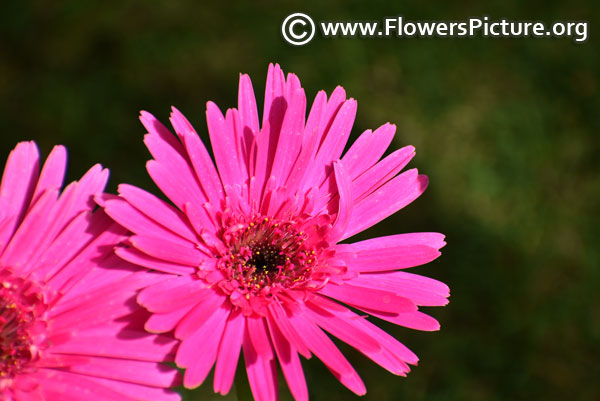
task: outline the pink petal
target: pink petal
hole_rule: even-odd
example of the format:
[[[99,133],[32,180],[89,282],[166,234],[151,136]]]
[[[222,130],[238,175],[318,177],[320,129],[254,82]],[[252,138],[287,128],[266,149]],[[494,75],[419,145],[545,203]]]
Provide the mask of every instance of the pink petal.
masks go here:
[[[47,158],[42,169],[35,191],[33,198],[35,201],[41,194],[47,190],[60,189],[63,184],[67,160],[67,153],[64,146],[56,145]]]
[[[279,329],[273,318],[269,316],[268,325],[272,342],[285,378],[291,392],[296,401],[308,401],[308,390],[301,363],[297,352]]]
[[[260,131],[258,113],[255,96],[251,81],[248,75],[244,74],[240,74],[238,97],[238,108],[243,127],[248,127],[251,131],[252,135],[256,135]]]
[[[200,251],[187,241],[182,240],[177,242],[168,240],[164,238],[141,235],[135,235],[129,238],[130,244],[137,249],[153,257],[175,263],[195,267],[199,266],[202,261],[206,258],[206,255]]]
[[[341,285],[335,284],[329,284],[319,291],[322,294],[353,306],[371,309],[389,313],[408,312],[417,310],[416,305],[408,299],[397,295],[391,292],[374,288],[360,287],[345,282]]]
[[[437,258],[441,254],[438,250],[445,245],[443,234],[435,233],[409,233],[375,238],[351,244],[337,244],[336,249],[336,257],[342,260],[349,269],[358,272],[367,272],[386,271],[413,267],[427,263]]]
[[[327,101],[327,97],[325,91],[320,91],[316,96],[310,111],[304,131],[304,135],[302,135],[302,141],[300,153],[293,166],[285,186],[293,190],[299,189],[300,184],[304,181],[305,173],[312,168],[312,161],[317,152],[321,137],[319,133],[319,124],[325,117]]]
[[[370,130],[365,131],[352,145],[342,158],[342,161],[346,164],[350,176],[354,179],[359,176],[374,165],[383,155],[393,139],[396,128],[395,124],[386,123],[373,132]]]
[[[87,394],[88,397],[94,399],[102,399],[114,401],[132,401],[127,395],[120,394],[94,377],[53,369],[40,369],[32,375],[36,379],[35,384],[44,383],[34,394],[42,394],[42,396],[33,400],[38,400],[42,399],[47,400],[76,401],[81,401],[81,394]],[[109,380],[111,383],[118,384],[116,380]],[[26,394],[24,391],[17,400],[21,401],[22,394]]]
[[[159,238],[165,238],[172,242],[184,241],[192,245],[189,240],[168,229],[164,226],[156,222],[156,220],[143,213],[136,208],[128,201],[123,198],[117,197],[104,200],[104,209],[108,215],[121,225],[134,233]],[[155,216],[160,215],[158,210]]]
[[[216,163],[221,180],[226,185],[244,184],[245,178],[241,173],[240,165],[244,162],[240,159],[239,148],[239,138],[235,129],[234,114],[229,110],[227,114],[228,120],[227,122],[218,107],[212,102],[207,103],[206,117],[208,126],[208,130]]]
[[[194,388],[203,383],[214,364],[216,359],[219,346],[228,317],[231,312],[231,308],[219,308],[203,324],[196,332],[182,341],[177,353],[176,362],[179,367],[185,367],[184,384],[185,388]]]
[[[380,345],[371,337],[361,330],[358,329],[348,321],[345,312],[340,312],[320,307],[317,302],[308,302],[305,311],[312,321],[334,336],[362,352],[371,352],[380,350]],[[316,299],[321,297],[310,297]]]
[[[216,362],[214,378],[214,392],[226,395],[230,390],[233,383],[241,348],[245,329],[244,325],[246,320],[239,310],[232,312],[229,316],[219,348],[218,355]]]
[[[334,164],[335,181],[336,181],[339,203],[337,214],[330,235],[333,242],[337,242],[337,239],[341,237],[346,230],[352,211],[353,202],[352,201],[352,189],[349,176],[342,162],[337,160]]]
[[[78,364],[74,364],[69,367],[69,371],[86,375],[130,382],[153,387],[169,387],[177,382],[177,371],[167,366],[153,362],[129,360],[111,358],[95,357],[88,356],[87,363]]]
[[[213,202],[218,202],[223,197],[223,188],[217,171],[207,150],[199,136],[185,117],[175,108],[173,110],[171,120],[179,135],[183,138],[183,142],[188,155],[197,177],[206,196]]]
[[[44,240],[50,225],[53,221],[47,218],[51,213],[52,209],[56,202],[58,191],[55,189],[44,192],[38,199],[30,210],[25,216],[23,222],[18,226],[9,243],[0,257],[0,264],[3,266],[8,266],[21,269],[24,265],[28,264],[29,259],[40,243]]]
[[[170,331],[174,329],[185,315],[190,311],[193,305],[188,305],[190,306],[185,306],[167,313],[161,314],[154,313],[148,319],[145,324],[145,328],[148,332],[153,333],[165,333]]]
[[[175,342],[167,337],[159,337],[135,330],[115,330],[115,327],[109,326],[83,331],[72,337],[67,341],[61,344],[54,343],[52,349],[53,353],[80,355],[100,356],[114,358],[121,358],[150,361],[155,361],[158,359],[166,359],[167,355],[172,354]]]
[[[442,306],[448,303],[447,297],[450,295],[448,286],[441,282],[430,278],[414,274],[403,272],[392,272],[388,273],[362,274],[358,277],[348,281],[348,283],[362,287],[377,288],[389,291],[409,299],[418,305],[425,306]]]
[[[188,305],[193,304],[212,293],[210,290],[206,289],[204,283],[198,280],[194,280],[188,276],[178,277],[180,276],[171,277],[161,282],[145,288],[141,291],[137,297],[138,302],[152,312],[157,313],[167,313]]]
[[[355,189],[355,202],[361,201],[366,197],[379,188],[394,177],[408,164],[415,154],[415,150],[413,146],[407,146],[395,151],[378,163],[353,180],[353,185]]]
[[[425,191],[428,181],[426,176],[418,175],[415,168],[399,175],[368,196],[363,200],[355,205],[348,227],[343,239],[354,235],[375,224],[406,206],[418,197]]]
[[[366,309],[364,311],[374,316],[392,323],[405,327],[417,330],[428,331],[436,331],[440,329],[440,326],[437,320],[419,311],[395,314],[388,314]]]
[[[196,304],[181,320],[178,324],[175,330],[175,337],[181,340],[185,339],[189,337],[200,330],[208,319],[213,316],[216,312],[225,308],[224,305],[225,301],[224,297],[218,294],[206,291],[203,296]]]
[[[38,178],[39,168],[39,154],[36,144],[32,142],[20,142],[9,155],[2,177],[0,188],[0,205],[6,215],[15,217],[12,223],[5,227],[0,234],[0,251],[6,245],[16,226],[21,220],[29,205]]]
[[[267,330],[264,318],[260,317],[250,316],[246,318],[246,329],[253,348],[258,354],[267,359],[274,359],[273,350]]]
[[[189,223],[183,214],[168,203],[145,191],[132,185],[124,184],[120,184],[118,188],[120,195],[125,199],[134,207],[148,217],[151,218],[164,227],[184,238],[193,241],[197,240],[197,234],[190,228]]]
[[[264,355],[258,353],[258,350],[254,348],[253,343],[250,339],[249,331],[246,329],[243,344],[243,350],[248,378],[252,393],[256,401],[268,401],[277,400],[278,396],[277,391],[277,376],[275,360]]]
[[[154,269],[162,272],[181,275],[194,273],[195,269],[194,267],[183,265],[163,260],[150,256],[143,252],[131,247],[117,247],[114,252],[124,260],[137,265],[146,267],[150,269]]]
[[[311,350],[335,375],[341,383],[347,387],[357,395],[363,395],[367,392],[364,384],[354,369],[339,350],[321,329],[314,323],[301,314],[294,314],[292,320],[294,325]]]
[[[346,320],[347,324],[353,327],[352,332],[358,331],[369,337],[378,343],[379,347],[375,349],[358,348],[363,354],[381,366],[393,373],[403,375],[410,370],[410,369],[404,361],[415,364],[419,359],[407,348],[384,331],[371,323],[363,316],[359,316],[348,309],[324,297],[313,297],[310,302],[309,306],[324,310],[336,315]]]
[[[306,97],[302,88],[300,88],[290,95],[289,104],[283,120],[275,154],[271,170],[271,176],[275,177],[275,183],[279,186],[283,185],[287,180],[291,169],[299,154],[302,142],[302,137],[304,133],[304,121],[306,110]]]
[[[99,378],[94,378],[94,381],[102,385],[128,397],[128,400],[134,400],[139,399],[157,401],[177,401],[181,400],[181,396],[177,393],[171,390],[140,385],[137,384]]]
[[[192,201],[200,204],[205,198],[198,187],[198,184],[192,182],[184,176],[180,175],[164,164],[159,163],[155,160],[149,160],[146,165],[148,173],[156,184],[161,190],[180,210],[184,210],[184,203]]]
[[[278,304],[274,302],[269,307],[270,315],[277,326],[288,342],[302,355],[308,359],[312,357],[309,349],[292,323],[285,310]]]

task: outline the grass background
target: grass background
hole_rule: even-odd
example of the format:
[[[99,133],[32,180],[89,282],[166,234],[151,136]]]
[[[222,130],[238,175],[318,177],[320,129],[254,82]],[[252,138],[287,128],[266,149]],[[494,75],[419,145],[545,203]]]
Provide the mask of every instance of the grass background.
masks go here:
[[[325,3],[259,1],[204,4],[197,1],[5,1],[0,6],[0,152],[3,159],[18,140],[35,139],[45,155],[56,142],[70,148],[69,178],[78,178],[92,163],[99,162],[112,170],[109,190],[114,191],[118,183],[127,182],[155,190],[143,168],[148,156],[142,142],[144,131],[136,116],[144,108],[166,121],[171,104],[179,107],[205,136],[204,102],[212,99],[223,108],[236,105],[238,72],[248,72],[261,99],[268,62],[279,62],[285,71],[298,73],[311,100],[319,88],[331,92],[339,83],[360,103],[353,136],[389,121],[399,127],[393,148],[413,143],[418,153],[411,165],[430,176],[429,190],[413,204],[365,233],[369,236],[416,231],[445,232],[448,244],[439,260],[413,271],[448,282],[452,291],[450,306],[430,310],[442,323],[442,332],[421,333],[381,324],[421,356],[421,362],[407,378],[397,378],[343,346],[369,388],[365,400],[599,400],[600,354],[600,261],[599,86],[598,7],[596,2],[550,1],[438,2],[370,2],[337,0]],[[285,16],[296,11],[306,12],[316,20],[377,20],[398,13],[411,20],[459,20],[474,16],[540,21],[589,20],[589,41],[577,45],[570,39],[325,39],[318,36],[307,46],[298,48],[285,44],[278,31]],[[358,398],[342,387],[315,358],[304,363],[312,400],[353,400]],[[224,399],[212,394],[212,382],[185,394],[185,400]],[[282,382],[281,400],[292,399]],[[237,399],[235,390],[225,400]]]

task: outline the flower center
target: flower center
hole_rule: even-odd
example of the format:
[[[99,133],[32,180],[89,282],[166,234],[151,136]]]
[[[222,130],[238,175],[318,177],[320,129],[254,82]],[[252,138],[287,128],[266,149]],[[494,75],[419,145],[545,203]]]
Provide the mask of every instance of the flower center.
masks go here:
[[[34,284],[19,278],[15,278],[5,271],[0,271],[0,391],[2,387],[2,381],[11,379],[26,367],[30,361],[37,358],[38,348],[36,344],[40,330],[44,327],[43,314],[46,310],[46,306],[40,293]]]
[[[222,236],[226,249],[219,259],[217,266],[224,275],[227,283],[221,286],[227,292],[240,292],[248,297],[252,295],[263,295],[270,296],[282,289],[299,286],[306,282],[310,277],[314,267],[317,263],[318,249],[310,243],[308,235],[299,229],[297,221],[278,221],[259,216],[244,222],[233,220],[223,232]]]

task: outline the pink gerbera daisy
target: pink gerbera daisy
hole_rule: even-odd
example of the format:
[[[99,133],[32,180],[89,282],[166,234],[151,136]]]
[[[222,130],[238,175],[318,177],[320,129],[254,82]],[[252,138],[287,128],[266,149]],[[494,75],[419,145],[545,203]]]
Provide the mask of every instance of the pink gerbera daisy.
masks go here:
[[[252,394],[259,401],[277,400],[276,360],[278,361],[293,396],[299,401],[309,399],[299,356],[317,356],[342,383],[357,394],[365,394],[365,385],[325,331],[345,342],[394,374],[405,375],[418,360],[414,353],[368,320],[365,314],[417,330],[438,330],[437,321],[418,310],[418,306],[444,306],[450,293],[446,284],[421,276],[397,270],[427,263],[438,257],[445,237],[437,233],[402,234],[345,244],[338,244],[408,205],[424,191],[428,180],[413,169],[397,175],[414,155],[414,147],[401,148],[379,161],[392,140],[396,126],[387,123],[373,132],[366,130],[342,157],[356,113],[356,101],[348,98],[339,86],[328,99],[324,91],[318,93],[306,120],[306,96],[296,75],[289,74],[286,80],[279,66],[269,66],[261,127],[250,77],[241,75],[238,109],[229,109],[225,115],[210,101],[207,106],[208,129],[217,169],[191,124],[174,108],[170,118],[177,137],[146,111],[140,117],[148,132],[144,140],[154,158],[146,165],[151,177],[175,207],[134,186],[120,185],[120,196],[103,203],[108,214],[134,234],[116,253],[128,261],[169,274],[171,278],[143,290],[136,299],[152,313],[145,326],[149,332],[162,333],[174,330],[174,336],[181,341],[174,361],[185,370],[184,385],[192,389],[203,382],[214,365],[214,391],[224,394],[230,390],[241,349],[243,353]]]
[[[159,282],[165,278],[123,261],[114,255],[113,248],[127,232],[105,215],[103,211],[92,212],[94,205],[93,197],[101,193],[108,177],[108,171],[96,164],[79,181],[72,183],[60,194],[66,163],[66,151],[61,145],[54,148],[40,173],[38,149],[33,142],[24,142],[17,145],[8,158],[0,188],[0,399],[9,401],[170,400],[179,400],[178,394],[164,389],[176,384],[177,370],[157,362],[170,358],[175,341],[163,336],[150,335],[142,328],[149,313],[135,305],[135,295],[141,287]]]

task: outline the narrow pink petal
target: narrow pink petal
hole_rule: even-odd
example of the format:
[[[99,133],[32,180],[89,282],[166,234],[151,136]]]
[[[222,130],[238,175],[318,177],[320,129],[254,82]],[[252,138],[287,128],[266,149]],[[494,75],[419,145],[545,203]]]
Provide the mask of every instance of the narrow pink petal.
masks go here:
[[[241,348],[245,329],[244,325],[246,320],[239,309],[233,311],[229,316],[219,348],[215,369],[214,378],[214,392],[226,395],[230,390],[233,383]]]
[[[185,388],[195,388],[203,382],[215,363],[219,346],[223,335],[224,328],[231,311],[230,307],[226,308],[220,308],[206,321],[202,327],[191,336],[183,340],[177,352],[176,362],[179,367],[185,367],[184,384]]]
[[[141,235],[135,235],[129,238],[130,244],[137,249],[153,257],[175,263],[190,266],[199,266],[202,260],[206,258],[206,255],[200,251],[187,241],[183,240],[177,242],[168,240],[164,238]]]
[[[173,276],[163,281],[145,288],[141,291],[137,297],[137,301],[151,312],[158,313],[166,313],[197,302],[201,299],[212,294],[211,290],[206,289],[204,283],[199,280],[194,280],[187,276]]]
[[[320,144],[324,143],[324,135],[326,135],[330,129],[335,119],[337,114],[340,110],[346,100],[346,93],[343,87],[337,86],[332,93],[327,102],[325,114],[325,118],[320,121],[319,128],[321,139]]]
[[[413,267],[427,263],[440,256],[439,249],[445,245],[443,234],[435,233],[409,233],[375,238],[351,244],[337,244],[336,249],[336,257],[342,260],[349,269],[358,272],[367,272],[386,271]]]
[[[228,111],[228,118],[232,124],[227,124],[225,118],[219,109],[217,105],[212,102],[207,102],[206,116],[209,134],[216,163],[221,180],[226,185],[242,184],[243,180],[239,166],[241,163],[238,156],[238,139],[233,122],[233,115]]]
[[[128,397],[129,400],[136,400],[141,399],[141,400],[164,401],[177,401],[181,400],[181,396],[173,390],[152,387],[131,383],[99,378],[95,378],[92,380]]]
[[[252,135],[256,135],[260,131],[257,106],[254,92],[251,81],[248,75],[240,73],[238,97],[238,107],[243,127],[248,127],[251,131]]]
[[[178,153],[179,157],[184,158],[185,153],[182,145],[170,131],[168,128],[167,128],[150,113],[142,110],[140,113],[139,119],[146,129],[149,135],[159,140],[163,143],[165,148],[170,148]],[[156,150],[160,152],[160,148]]]
[[[336,242],[345,232],[352,213],[353,202],[352,201],[352,189],[348,173],[341,161],[334,162],[334,170],[338,196],[338,211],[330,235],[333,242]]]
[[[412,301],[416,304],[422,306],[442,306],[448,303],[447,299],[450,294],[448,286],[441,282],[430,278],[414,274],[403,272],[391,272],[387,273],[362,274],[355,278],[348,281],[348,283],[362,287],[377,288],[393,292]]]
[[[31,261],[35,263],[35,274],[40,277],[46,280],[60,270],[88,244],[105,229],[114,224],[104,213],[92,213],[88,211],[82,212],[67,225],[57,237],[50,238],[51,244],[42,249],[36,257],[31,256]],[[70,244],[68,248],[64,246],[65,242]]]
[[[246,329],[243,344],[243,350],[247,373],[250,386],[253,396],[256,401],[270,401],[277,400],[278,396],[277,379],[276,365],[275,360],[258,353],[258,349],[254,348],[253,343],[250,338],[249,331]]]
[[[217,311],[225,308],[225,297],[222,296],[216,293],[207,292],[205,294],[196,304],[179,322],[175,330],[175,337],[181,340],[188,338],[199,330],[211,316],[215,314]]]
[[[20,142],[9,155],[2,177],[0,188],[0,204],[5,215],[16,218],[0,232],[0,251],[6,245],[15,228],[20,222],[29,205],[38,178],[39,168],[39,154],[36,144],[32,142]]]
[[[33,199],[37,199],[41,194],[47,190],[60,189],[63,184],[67,160],[67,153],[64,146],[57,145],[52,149],[45,162],[40,175],[34,194]]]
[[[407,312],[416,311],[417,307],[411,300],[397,295],[391,292],[374,288],[361,287],[345,282],[341,285],[330,283],[318,292],[322,294],[353,306],[372,309],[383,312],[392,313]]]
[[[101,194],[107,183],[109,175],[108,170],[103,168],[100,164],[96,164],[89,169],[82,177],[79,181],[71,184],[63,191],[61,198],[68,198],[64,200],[62,215],[60,217],[61,224],[70,220],[81,211],[92,210],[96,207],[96,203],[93,197]]]
[[[378,163],[373,166],[359,176],[353,179],[353,185],[355,189],[355,202],[359,202],[393,178],[408,164],[415,154],[415,150],[413,146],[407,146],[393,152]]]
[[[393,139],[396,129],[395,124],[386,123],[373,132],[370,130],[365,131],[352,145],[342,158],[342,160],[347,167],[350,176],[354,179],[359,176],[373,166],[383,155]]]
[[[348,227],[347,231],[342,239],[350,237],[368,228],[396,212],[409,204],[423,193],[427,187],[428,181],[427,177],[423,175],[418,175],[415,168],[399,175],[368,196],[362,201],[355,205]]]
[[[126,184],[120,184],[118,188],[119,194],[138,210],[147,216],[153,219],[162,226],[167,228],[171,231],[191,241],[195,241],[197,238],[196,234],[191,228],[188,221],[182,213],[166,202],[158,198],[152,194],[134,186]]]
[[[277,303],[273,302],[269,307],[270,315],[278,327],[281,332],[285,337],[299,353],[309,360],[312,357],[309,349],[292,323],[285,310]]]
[[[345,312],[339,312],[335,310],[322,308],[317,302],[308,302],[307,306],[304,310],[310,318],[314,322],[323,329],[353,347],[362,352],[371,352],[380,350],[380,344],[366,333],[347,321],[347,317]],[[313,299],[321,298],[320,297],[310,297]]]
[[[28,258],[30,266],[35,266],[36,275],[43,276],[44,264],[44,257],[56,251],[63,263],[68,260],[67,255],[73,256],[84,243],[100,233],[103,226],[107,226],[110,221],[104,213],[96,213],[92,217],[90,212],[95,207],[94,198],[102,192],[108,179],[108,170],[104,169],[99,165],[95,165],[87,171],[81,179],[68,185],[45,217],[49,222],[47,230],[37,246],[32,247],[32,252]],[[67,240],[71,246],[65,251],[62,240]],[[52,263],[54,270],[60,266],[55,259]],[[84,226],[94,227],[89,230]],[[105,223],[98,223],[105,219]]]
[[[296,328],[311,350],[335,375],[341,383],[347,387],[357,395],[363,395],[367,392],[364,384],[354,369],[339,350],[321,329],[318,328],[316,324],[301,314],[294,314],[292,320]]]
[[[173,172],[171,168],[154,160],[150,160],[146,164],[147,171],[155,183],[161,190],[180,210],[184,210],[184,204],[191,201],[200,204],[205,198],[198,186],[198,184],[192,183],[184,176],[180,176],[177,172]]]
[[[176,141],[176,149],[160,136],[150,133],[144,136],[144,142],[154,158],[158,163],[164,167],[167,172],[178,177],[178,178],[186,187],[186,191],[188,192],[201,202],[208,201],[208,196],[202,192],[201,185],[186,155],[182,145]],[[172,137],[172,134],[168,134]]]
[[[291,392],[296,401],[308,401],[308,390],[300,359],[297,352],[283,334],[278,327],[271,316],[269,316],[268,323],[269,330],[274,348],[285,378]]]
[[[113,223],[107,227],[102,224],[93,228],[101,233],[96,237],[79,252],[76,256],[63,266],[48,280],[47,284],[57,291],[64,293],[68,291],[83,278],[93,269],[98,261],[111,256],[106,254],[106,246],[110,246],[122,240],[126,232],[123,228],[115,223]],[[95,263],[90,262],[95,260]],[[93,213],[100,215],[100,213]]]
[[[191,274],[195,271],[195,267],[185,265],[159,259],[156,258],[134,248],[128,247],[117,247],[114,252],[124,260],[134,264],[167,273],[177,274],[178,275]]]
[[[188,239],[181,236],[170,230],[161,224],[157,223],[155,219],[143,213],[123,198],[117,196],[110,198],[105,196],[105,200],[103,204],[104,209],[108,215],[121,225],[133,233],[158,238],[164,238],[172,242],[184,241],[191,244]],[[159,211],[153,216],[159,216],[161,211]]]
[[[52,222],[48,217],[51,213],[53,207],[56,202],[58,191],[55,189],[44,192],[25,216],[23,221],[17,228],[9,243],[0,257],[0,265],[5,266],[9,266],[14,269],[22,269],[24,265],[28,264],[29,259],[38,246],[40,242],[44,240],[47,232]]]
[[[127,276],[116,282],[110,283],[100,287],[91,289],[77,297],[70,298],[66,301],[57,303],[49,312],[49,316],[52,320],[52,328],[57,331],[63,329],[78,327],[100,321],[106,322],[113,318],[126,314],[131,311],[131,303],[126,302],[132,300],[135,294],[135,290],[147,284],[148,274],[133,274]],[[98,312],[101,308],[103,313],[90,316],[90,310],[94,310]],[[97,303],[99,299],[110,299],[106,302],[101,304]],[[87,318],[81,321],[80,320],[87,312]]]
[[[351,325],[353,329],[349,332],[359,332],[377,342],[379,346],[377,349],[358,348],[364,355],[391,372],[395,374],[403,375],[410,370],[406,362],[415,364],[419,359],[411,351],[384,331],[371,323],[363,316],[358,315],[346,308],[324,297],[312,297],[308,305],[311,307],[326,311],[335,314],[346,321],[346,325]]]
[[[200,181],[202,188],[204,192],[211,202],[219,202],[223,196],[223,187],[220,178],[214,165],[206,149],[199,136],[195,133],[187,132],[184,137],[186,142],[186,147],[197,177]]]
[[[149,317],[144,326],[147,331],[151,333],[164,333],[168,332],[172,330],[178,325],[181,320],[191,309],[195,305],[187,305],[168,313],[160,314],[153,314]]]
[[[266,322],[263,317],[258,317],[250,316],[246,318],[246,330],[248,333],[253,348],[258,354],[267,359],[274,359],[273,351],[269,336],[267,331]]]
[[[306,97],[303,89],[300,88],[290,95],[289,101],[290,103],[287,109],[282,123],[281,130],[271,170],[271,176],[275,177],[277,186],[283,185],[287,180],[291,169],[299,154],[302,143],[302,137],[304,133],[304,122],[306,110]]]
[[[440,325],[438,321],[430,316],[419,311],[407,312],[408,313],[390,314],[382,313],[364,308],[364,311],[374,316],[392,323],[405,327],[417,330],[428,331],[436,331],[440,329]]]
[[[347,142],[356,115],[357,107],[357,102],[353,99],[349,99],[342,104],[324,138],[315,159],[315,164],[325,164],[335,160],[339,159]]]
[[[113,358],[93,357],[87,357],[88,363],[74,364],[69,367],[70,372],[80,373],[85,375],[125,381],[155,387],[169,387],[177,382],[177,371],[168,366],[159,364],[154,362],[127,360]]]
[[[277,98],[284,98],[285,84],[285,77],[283,72],[278,64],[270,64],[268,68],[267,77],[265,87],[265,94],[262,126],[264,127],[269,119],[273,117],[272,113],[274,112],[273,105]]]
[[[80,401],[83,393],[90,399],[95,399],[117,401],[131,401],[130,397],[119,393],[110,386],[106,386],[105,382],[101,382],[95,377],[53,369],[40,369],[32,375],[35,379],[34,384],[44,383],[34,394],[41,394],[40,398],[34,400],[42,400]],[[114,380],[108,380],[113,384],[119,384]],[[16,400],[21,401],[21,397]]]
[[[137,278],[131,282],[131,293],[135,292],[141,287],[134,287],[141,282],[141,286],[147,286],[164,280],[167,276],[154,272],[150,272],[144,269],[124,261],[115,255],[110,254],[101,260],[95,260],[96,266],[84,277],[79,281],[77,286],[61,296],[61,304],[67,301],[74,300],[92,291],[121,282],[123,280],[128,280],[133,277]]]
[[[88,330],[78,333],[67,341],[61,344],[53,343],[52,353],[59,354],[85,355],[139,360],[154,361],[165,358],[172,353],[176,344],[174,340],[164,336],[158,336],[150,335],[142,331],[132,330],[117,330],[113,327],[104,326],[93,330]]]
[[[301,183],[304,181],[305,173],[312,168],[312,162],[320,144],[319,125],[321,120],[325,118],[327,99],[325,91],[320,91],[316,96],[310,111],[304,131],[304,135],[302,135],[302,141],[300,153],[293,166],[287,181],[286,185],[291,191],[298,189]]]
[[[265,98],[262,127],[261,131],[255,136],[256,146],[256,154],[254,171],[256,179],[257,191],[258,198],[260,198],[269,175],[275,154],[280,134],[281,125],[286,111],[288,107],[288,103],[284,97],[285,85],[285,77],[279,66],[280,65],[269,66],[265,91]]]
[[[331,163],[340,157],[347,142],[354,120],[356,113],[357,105],[355,99],[349,99],[343,103],[340,109],[335,115],[333,122],[326,133],[313,162],[311,164],[312,168],[308,176],[308,180],[305,184],[305,188],[321,185],[330,172],[330,167]]]
[[[361,326],[372,336],[377,339],[381,346],[388,350],[397,358],[410,364],[416,365],[419,359],[413,352],[385,331],[364,318],[359,320],[354,321]]]

